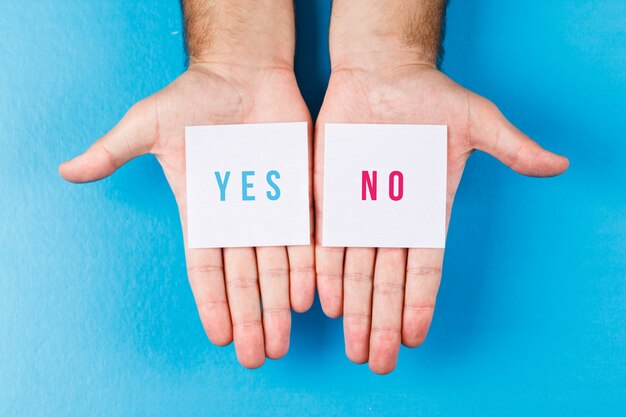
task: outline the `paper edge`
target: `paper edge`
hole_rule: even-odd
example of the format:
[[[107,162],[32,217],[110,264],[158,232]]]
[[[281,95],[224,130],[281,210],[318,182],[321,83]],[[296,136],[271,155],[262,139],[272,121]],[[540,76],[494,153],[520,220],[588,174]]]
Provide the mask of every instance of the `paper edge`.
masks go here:
[[[247,127],[277,125],[291,125],[300,126],[304,129],[303,136],[306,160],[306,179],[307,189],[306,196],[307,218],[306,235],[307,242],[297,240],[287,243],[271,243],[253,244],[245,246],[237,245],[208,245],[192,243],[192,233],[189,224],[189,218],[187,210],[187,249],[210,249],[233,248],[266,247],[309,246],[312,244],[311,221],[311,194],[309,188],[312,186],[310,153],[309,144],[309,121],[297,121],[295,122],[277,122],[220,124],[210,125],[193,125],[184,127],[185,135],[184,139],[185,145],[185,197],[188,211],[189,205],[189,195],[188,191],[189,187],[188,164],[187,164],[189,153],[188,144],[188,132],[193,129],[211,127],[239,127],[243,126]]]
[[[387,124],[383,123],[324,123],[324,167],[326,167],[327,153],[327,144],[326,139],[329,126],[383,126],[387,127],[396,126],[411,126],[438,127],[443,128],[445,135],[445,139],[444,144],[446,157],[444,175],[444,184],[446,184],[446,190],[444,190],[444,200],[447,191],[448,171],[448,140],[449,126],[445,124],[425,124],[403,123],[405,124],[391,123]],[[326,240],[324,231],[326,227],[322,217],[322,238],[320,244],[322,248],[384,248],[413,249],[445,249],[447,240],[446,219],[447,201],[444,201],[443,241],[443,242],[437,245],[421,246],[416,246],[380,245],[374,246],[366,244],[355,244],[343,245],[339,243],[329,242]],[[324,170],[324,188],[323,197],[325,196],[327,179],[326,170]],[[326,199],[323,198],[322,213],[326,213]]]

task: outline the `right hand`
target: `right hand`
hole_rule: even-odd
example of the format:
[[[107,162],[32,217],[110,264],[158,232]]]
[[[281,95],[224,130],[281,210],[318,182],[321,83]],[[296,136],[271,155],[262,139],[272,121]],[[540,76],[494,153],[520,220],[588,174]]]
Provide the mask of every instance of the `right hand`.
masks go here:
[[[256,67],[243,64],[193,63],[188,70],[163,90],[135,104],[115,127],[82,154],[60,166],[60,173],[68,181],[79,183],[99,180],[109,175],[132,158],[149,153],[156,156],[163,169],[178,204],[185,242],[187,229],[184,126],[197,125],[308,121],[310,126],[310,115],[298,89],[292,67],[285,65]],[[299,312],[307,311],[313,303],[315,287],[313,246],[211,249],[190,249],[185,244],[188,276],[205,332],[214,344],[224,347],[234,339],[238,360],[244,367],[253,368],[261,366],[266,356],[275,359],[285,355],[289,347],[291,308]]]

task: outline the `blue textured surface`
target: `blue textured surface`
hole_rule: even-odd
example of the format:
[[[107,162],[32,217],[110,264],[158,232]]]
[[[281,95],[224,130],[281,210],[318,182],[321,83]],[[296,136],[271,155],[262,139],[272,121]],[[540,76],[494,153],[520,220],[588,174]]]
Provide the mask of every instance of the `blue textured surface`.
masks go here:
[[[183,70],[181,19],[178,1],[2,0],[0,10],[0,416],[253,415],[455,415],[459,416],[542,415],[624,415],[626,408],[626,174],[626,3],[622,0],[588,1],[453,1],[449,9],[444,70],[462,84],[496,101],[515,124],[549,148],[571,157],[571,168],[563,177],[541,180],[519,177],[489,157],[477,154],[471,159],[460,188],[451,225],[439,303],[430,335],[423,348],[401,351],[398,369],[387,377],[374,376],[366,366],[353,365],[344,357],[341,321],[324,318],[318,306],[295,318],[289,356],[253,372],[239,368],[232,346],[221,349],[211,346],[203,333],[186,279],[181,233],[175,203],[160,168],[152,157],[139,157],[106,181],[79,187],[62,182],[56,164],[78,152],[114,124],[133,102],[166,85]],[[314,112],[319,108],[328,74],[327,35],[329,0],[297,1],[299,22],[297,68],[302,89]]]

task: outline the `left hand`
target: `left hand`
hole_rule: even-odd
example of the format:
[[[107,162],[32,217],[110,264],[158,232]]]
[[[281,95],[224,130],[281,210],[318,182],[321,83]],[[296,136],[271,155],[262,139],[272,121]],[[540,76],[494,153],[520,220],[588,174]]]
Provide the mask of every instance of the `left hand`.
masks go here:
[[[317,124],[315,139],[314,188],[316,208],[316,257],[317,285],[323,310],[330,317],[344,316],[345,347],[348,358],[357,363],[369,362],[370,368],[377,373],[389,373],[394,369],[401,343],[409,347],[416,347],[424,341],[432,319],[441,276],[444,249],[430,249],[323,248],[321,244],[324,161],[324,123],[431,124],[448,125],[447,225],[455,194],[468,158],[475,149],[488,152],[520,174],[543,177],[558,175],[568,168],[568,160],[545,150],[513,126],[490,101],[458,85],[428,62],[376,68],[358,67],[334,68]]]

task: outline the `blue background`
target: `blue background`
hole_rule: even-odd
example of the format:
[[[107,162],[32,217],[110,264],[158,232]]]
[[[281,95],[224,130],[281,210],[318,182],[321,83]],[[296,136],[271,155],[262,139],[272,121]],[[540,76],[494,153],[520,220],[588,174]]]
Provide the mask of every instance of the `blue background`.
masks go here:
[[[494,100],[514,123],[545,146],[570,157],[572,168],[562,177],[544,180],[519,177],[483,153],[472,156],[460,187],[451,224],[442,285],[431,333],[423,348],[402,350],[396,372],[381,378],[344,357],[341,321],[324,318],[318,304],[308,313],[295,316],[289,356],[252,372],[239,367],[232,347],[214,348],[204,335],[186,279],[181,232],[175,203],[159,166],[152,157],[140,157],[103,182],[82,186],[64,183],[57,174],[58,163],[74,155],[111,127],[132,103],[166,85],[185,69],[180,12],[177,0],[147,1],[1,0],[0,17],[0,416],[125,415],[426,415],[431,416],[624,415],[626,411],[626,175],[626,3],[622,0],[588,1],[453,1],[449,7],[444,70],[461,84]],[[319,109],[329,72],[327,50],[328,0],[301,0],[297,2],[298,34],[297,71],[302,90],[314,113]]]

